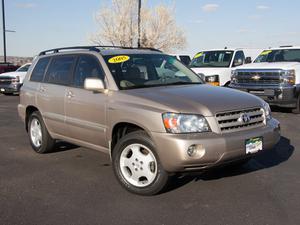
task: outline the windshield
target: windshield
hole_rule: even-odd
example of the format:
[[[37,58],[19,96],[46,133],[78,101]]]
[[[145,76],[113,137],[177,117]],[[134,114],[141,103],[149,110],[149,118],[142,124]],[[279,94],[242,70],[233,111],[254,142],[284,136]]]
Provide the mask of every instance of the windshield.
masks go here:
[[[202,84],[203,82],[197,75],[172,56],[165,55],[159,54],[130,54],[126,55],[110,55],[104,56],[104,58],[120,90],[128,89],[143,88],[158,86],[180,85],[193,84]]]
[[[230,65],[233,54],[233,51],[207,51],[205,52],[200,52],[194,56],[194,57],[190,65],[191,68],[204,67],[229,67]]]
[[[16,71],[19,72],[27,72],[30,66],[31,65],[26,65],[21,67]]]
[[[282,49],[278,50],[266,50],[261,53],[254,62],[256,63],[271,62],[300,62],[300,49]]]

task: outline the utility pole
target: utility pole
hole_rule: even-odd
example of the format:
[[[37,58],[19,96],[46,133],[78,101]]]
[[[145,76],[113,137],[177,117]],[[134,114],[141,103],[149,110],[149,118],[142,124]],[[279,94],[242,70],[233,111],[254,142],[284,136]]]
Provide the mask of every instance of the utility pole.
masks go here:
[[[6,52],[6,33],[5,18],[5,9],[4,0],[2,0],[2,13],[3,29],[3,43],[4,59],[4,63],[8,62],[7,61]]]
[[[141,0],[138,0],[138,48],[142,47],[141,46]]]

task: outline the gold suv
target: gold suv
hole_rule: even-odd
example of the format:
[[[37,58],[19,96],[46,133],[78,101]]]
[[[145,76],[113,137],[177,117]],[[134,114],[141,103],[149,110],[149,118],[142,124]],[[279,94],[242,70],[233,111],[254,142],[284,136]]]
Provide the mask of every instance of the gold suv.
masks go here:
[[[133,193],[145,195],[152,195],[162,191],[171,175],[178,172],[188,172],[205,169],[226,163],[245,161],[257,153],[272,148],[280,138],[280,127],[278,121],[272,118],[268,104],[259,98],[250,94],[230,89],[206,85],[200,77],[173,57],[153,49],[133,49],[117,47],[92,47],[88,46],[56,49],[42,52],[33,63],[24,81],[20,95],[19,113],[24,122],[33,149],[39,153],[49,152],[54,148],[56,140],[63,140],[78,145],[110,154],[114,171],[121,185]]]

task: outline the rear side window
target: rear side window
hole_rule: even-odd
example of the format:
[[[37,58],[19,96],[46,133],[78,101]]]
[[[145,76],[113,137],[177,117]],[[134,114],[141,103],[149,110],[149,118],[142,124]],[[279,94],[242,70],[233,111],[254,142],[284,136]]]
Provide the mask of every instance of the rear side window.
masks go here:
[[[70,78],[74,64],[76,57],[72,56],[61,56],[53,58],[50,64],[45,80],[48,83],[63,85],[68,85],[70,81]]]
[[[83,88],[84,86],[84,82],[86,78],[98,78],[102,80],[104,79],[104,73],[98,61],[94,56],[87,55],[84,55],[80,56],[77,66],[74,77],[74,81],[73,85],[76,87]]]
[[[50,59],[48,56],[47,58],[43,58],[39,60],[34,69],[31,76],[30,80],[33,81],[38,82],[42,82],[44,77],[45,71],[49,63]]]

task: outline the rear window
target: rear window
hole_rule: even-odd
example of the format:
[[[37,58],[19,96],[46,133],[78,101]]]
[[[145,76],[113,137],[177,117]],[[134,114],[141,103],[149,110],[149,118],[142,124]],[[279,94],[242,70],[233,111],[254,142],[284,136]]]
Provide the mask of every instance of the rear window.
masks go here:
[[[75,61],[76,57],[74,56],[60,56],[52,59],[52,60],[46,75],[45,82],[54,84],[65,85],[69,84],[72,71]]]
[[[46,58],[41,58],[36,65],[32,73],[30,80],[33,81],[38,82],[42,82],[44,77],[45,72],[50,60],[50,58],[48,57]]]

